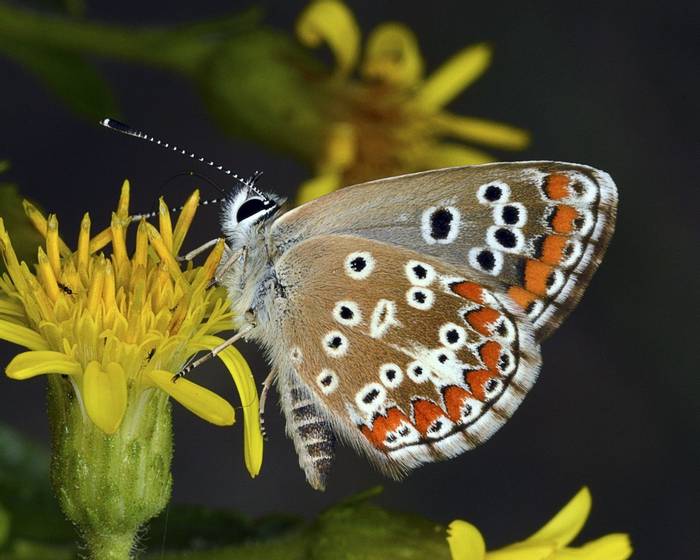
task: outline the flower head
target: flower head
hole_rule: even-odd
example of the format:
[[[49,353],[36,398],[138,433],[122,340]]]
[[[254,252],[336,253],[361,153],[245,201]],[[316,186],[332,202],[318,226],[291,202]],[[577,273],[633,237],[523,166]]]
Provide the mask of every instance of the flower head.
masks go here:
[[[367,39],[363,57],[360,62],[360,32],[352,14],[340,0],[318,0],[311,3],[297,21],[297,35],[306,46],[315,47],[326,41],[336,58],[336,68],[333,75],[322,78],[328,93],[327,106],[323,108],[330,123],[326,135],[325,150],[316,163],[316,177],[303,184],[298,195],[299,202],[304,202],[348,184],[432,168],[483,163],[493,159],[489,154],[466,145],[444,140],[448,138],[504,149],[523,149],[530,139],[525,131],[511,126],[477,118],[458,116],[445,111],[444,107],[464,89],[480,77],[490,64],[491,50],[486,44],[475,44],[457,53],[427,78],[424,77],[424,64],[415,36],[410,29],[400,23],[385,23],[376,28]],[[353,78],[352,71],[358,69],[360,79]]]
[[[588,488],[582,488],[567,505],[537,532],[525,540],[494,551],[487,552],[483,538],[477,528],[464,521],[458,520],[451,523],[448,528],[448,543],[453,560],[567,560],[571,559],[590,560],[624,560],[630,557],[632,550],[628,536],[624,534],[610,534],[585,544],[580,547],[569,547],[569,543],[576,537],[583,527],[591,509],[591,496]]]
[[[195,353],[215,347],[223,341],[216,334],[232,328],[232,317],[224,292],[209,285],[224,251],[224,241],[219,241],[202,266],[181,268],[176,257],[195,215],[199,199],[198,191],[189,198],[173,228],[168,207],[160,200],[159,229],[143,220],[138,224],[133,254],[128,253],[125,234],[129,223],[129,183],[125,182],[110,226],[92,237],[90,215],[84,214],[75,251],[60,238],[57,216],[44,217],[35,207],[25,201],[26,214],[45,239],[45,246],[39,248],[35,272],[17,258],[9,236],[0,218],[0,249],[8,271],[0,281],[0,338],[28,348],[5,367],[7,376],[21,381],[42,374],[62,374],[70,380],[84,413],[103,433],[112,434],[121,428],[128,402],[137,402],[145,391],[164,391],[199,417],[220,426],[234,424],[234,409],[226,400],[207,389],[184,378],[173,383],[173,376]],[[235,348],[229,347],[219,355],[233,377],[244,405],[246,466],[253,477],[259,472],[262,456],[256,385],[245,361]],[[111,256],[102,252],[111,243]]]

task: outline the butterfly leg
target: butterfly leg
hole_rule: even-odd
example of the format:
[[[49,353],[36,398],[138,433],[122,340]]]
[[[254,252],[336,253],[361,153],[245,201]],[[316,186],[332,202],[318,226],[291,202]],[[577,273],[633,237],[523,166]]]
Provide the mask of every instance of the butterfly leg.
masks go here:
[[[188,374],[190,371],[206,362],[216,356],[225,349],[233,344],[238,340],[243,337],[253,329],[255,325],[247,325],[232,336],[224,341],[202,357],[186,365],[172,377],[172,381],[175,382],[180,378]]]
[[[215,238],[192,250],[187,253],[183,256],[178,256],[177,260],[181,262],[185,262],[193,260],[196,256],[204,252],[218,243],[219,238]]]
[[[214,277],[209,282],[207,289],[221,284],[221,280],[236,262],[241,258],[243,258],[245,263],[246,249],[244,248],[231,253],[224,263],[219,265]]]
[[[267,441],[267,436],[264,421],[264,416],[265,406],[269,390],[277,375],[277,369],[273,368],[265,379],[262,386],[259,402],[259,415],[261,427],[261,431],[264,439]]]
[[[336,441],[329,422],[321,413],[309,389],[297,380],[297,373],[292,371],[277,376],[277,387],[280,397],[280,404],[285,417],[287,434],[293,442],[298,456],[300,466],[304,472],[308,482],[315,490],[324,490],[334,457],[335,445]]]

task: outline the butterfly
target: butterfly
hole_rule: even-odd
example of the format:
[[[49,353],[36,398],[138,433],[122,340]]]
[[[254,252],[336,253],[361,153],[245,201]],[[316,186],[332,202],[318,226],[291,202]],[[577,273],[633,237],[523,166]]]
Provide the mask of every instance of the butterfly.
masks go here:
[[[318,490],[326,487],[338,439],[353,447],[387,475],[398,479],[421,465],[457,456],[490,438],[513,414],[537,378],[541,363],[540,342],[552,333],[577,304],[603,256],[614,229],[618,190],[608,174],[584,165],[546,161],[534,161],[449,168],[378,180],[348,187],[286,211],[280,199],[257,189],[254,179],[242,181],[224,203],[221,221],[229,252],[219,267],[218,280],[227,288],[238,323],[239,335],[258,342],[266,352],[272,371],[263,388],[262,403],[270,385],[276,386],[286,425],[308,483]]]

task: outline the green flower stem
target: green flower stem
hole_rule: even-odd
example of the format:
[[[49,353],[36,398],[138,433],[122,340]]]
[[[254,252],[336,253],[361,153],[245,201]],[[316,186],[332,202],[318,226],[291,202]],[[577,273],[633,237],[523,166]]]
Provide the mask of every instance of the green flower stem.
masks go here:
[[[52,452],[51,475],[55,493],[65,514],[78,528],[84,540],[91,559],[121,560],[130,558],[136,536],[142,525],[161,511],[169,500],[171,488],[172,429],[170,405],[167,394],[161,391],[149,391],[136,395],[129,395],[129,404],[122,425],[114,435],[105,435],[87,419],[69,381],[58,376],[50,376],[48,405],[52,434]]]
[[[0,2],[0,37],[37,46],[53,48],[125,60],[132,60],[180,69],[188,67],[192,70],[216,43],[202,40],[206,34],[214,31],[226,33],[229,38],[254,25],[257,15],[251,12],[214,23],[193,25],[185,30],[174,27],[157,26],[133,27],[102,24],[31,11]]]
[[[24,51],[28,48],[39,49],[39,53],[49,51],[102,57],[164,68],[183,74],[197,85],[205,102],[221,126],[229,132],[299,158],[308,163],[314,163],[323,147],[328,124],[328,97],[323,91],[324,78],[328,76],[321,65],[288,34],[258,24],[257,11],[221,18],[215,21],[174,26],[126,26],[110,25],[41,14],[0,2],[0,51],[25,64],[31,64]]]

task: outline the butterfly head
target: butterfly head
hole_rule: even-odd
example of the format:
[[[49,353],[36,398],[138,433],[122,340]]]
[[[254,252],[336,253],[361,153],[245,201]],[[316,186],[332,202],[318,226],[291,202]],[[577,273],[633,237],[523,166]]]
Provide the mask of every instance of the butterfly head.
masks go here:
[[[275,195],[262,192],[256,188],[255,181],[259,175],[257,174],[246,180],[229,196],[224,204],[221,219],[223,231],[229,241],[230,248],[234,250],[250,243],[251,237],[256,235],[264,229],[264,225],[269,223],[278,213],[284,201]]]

